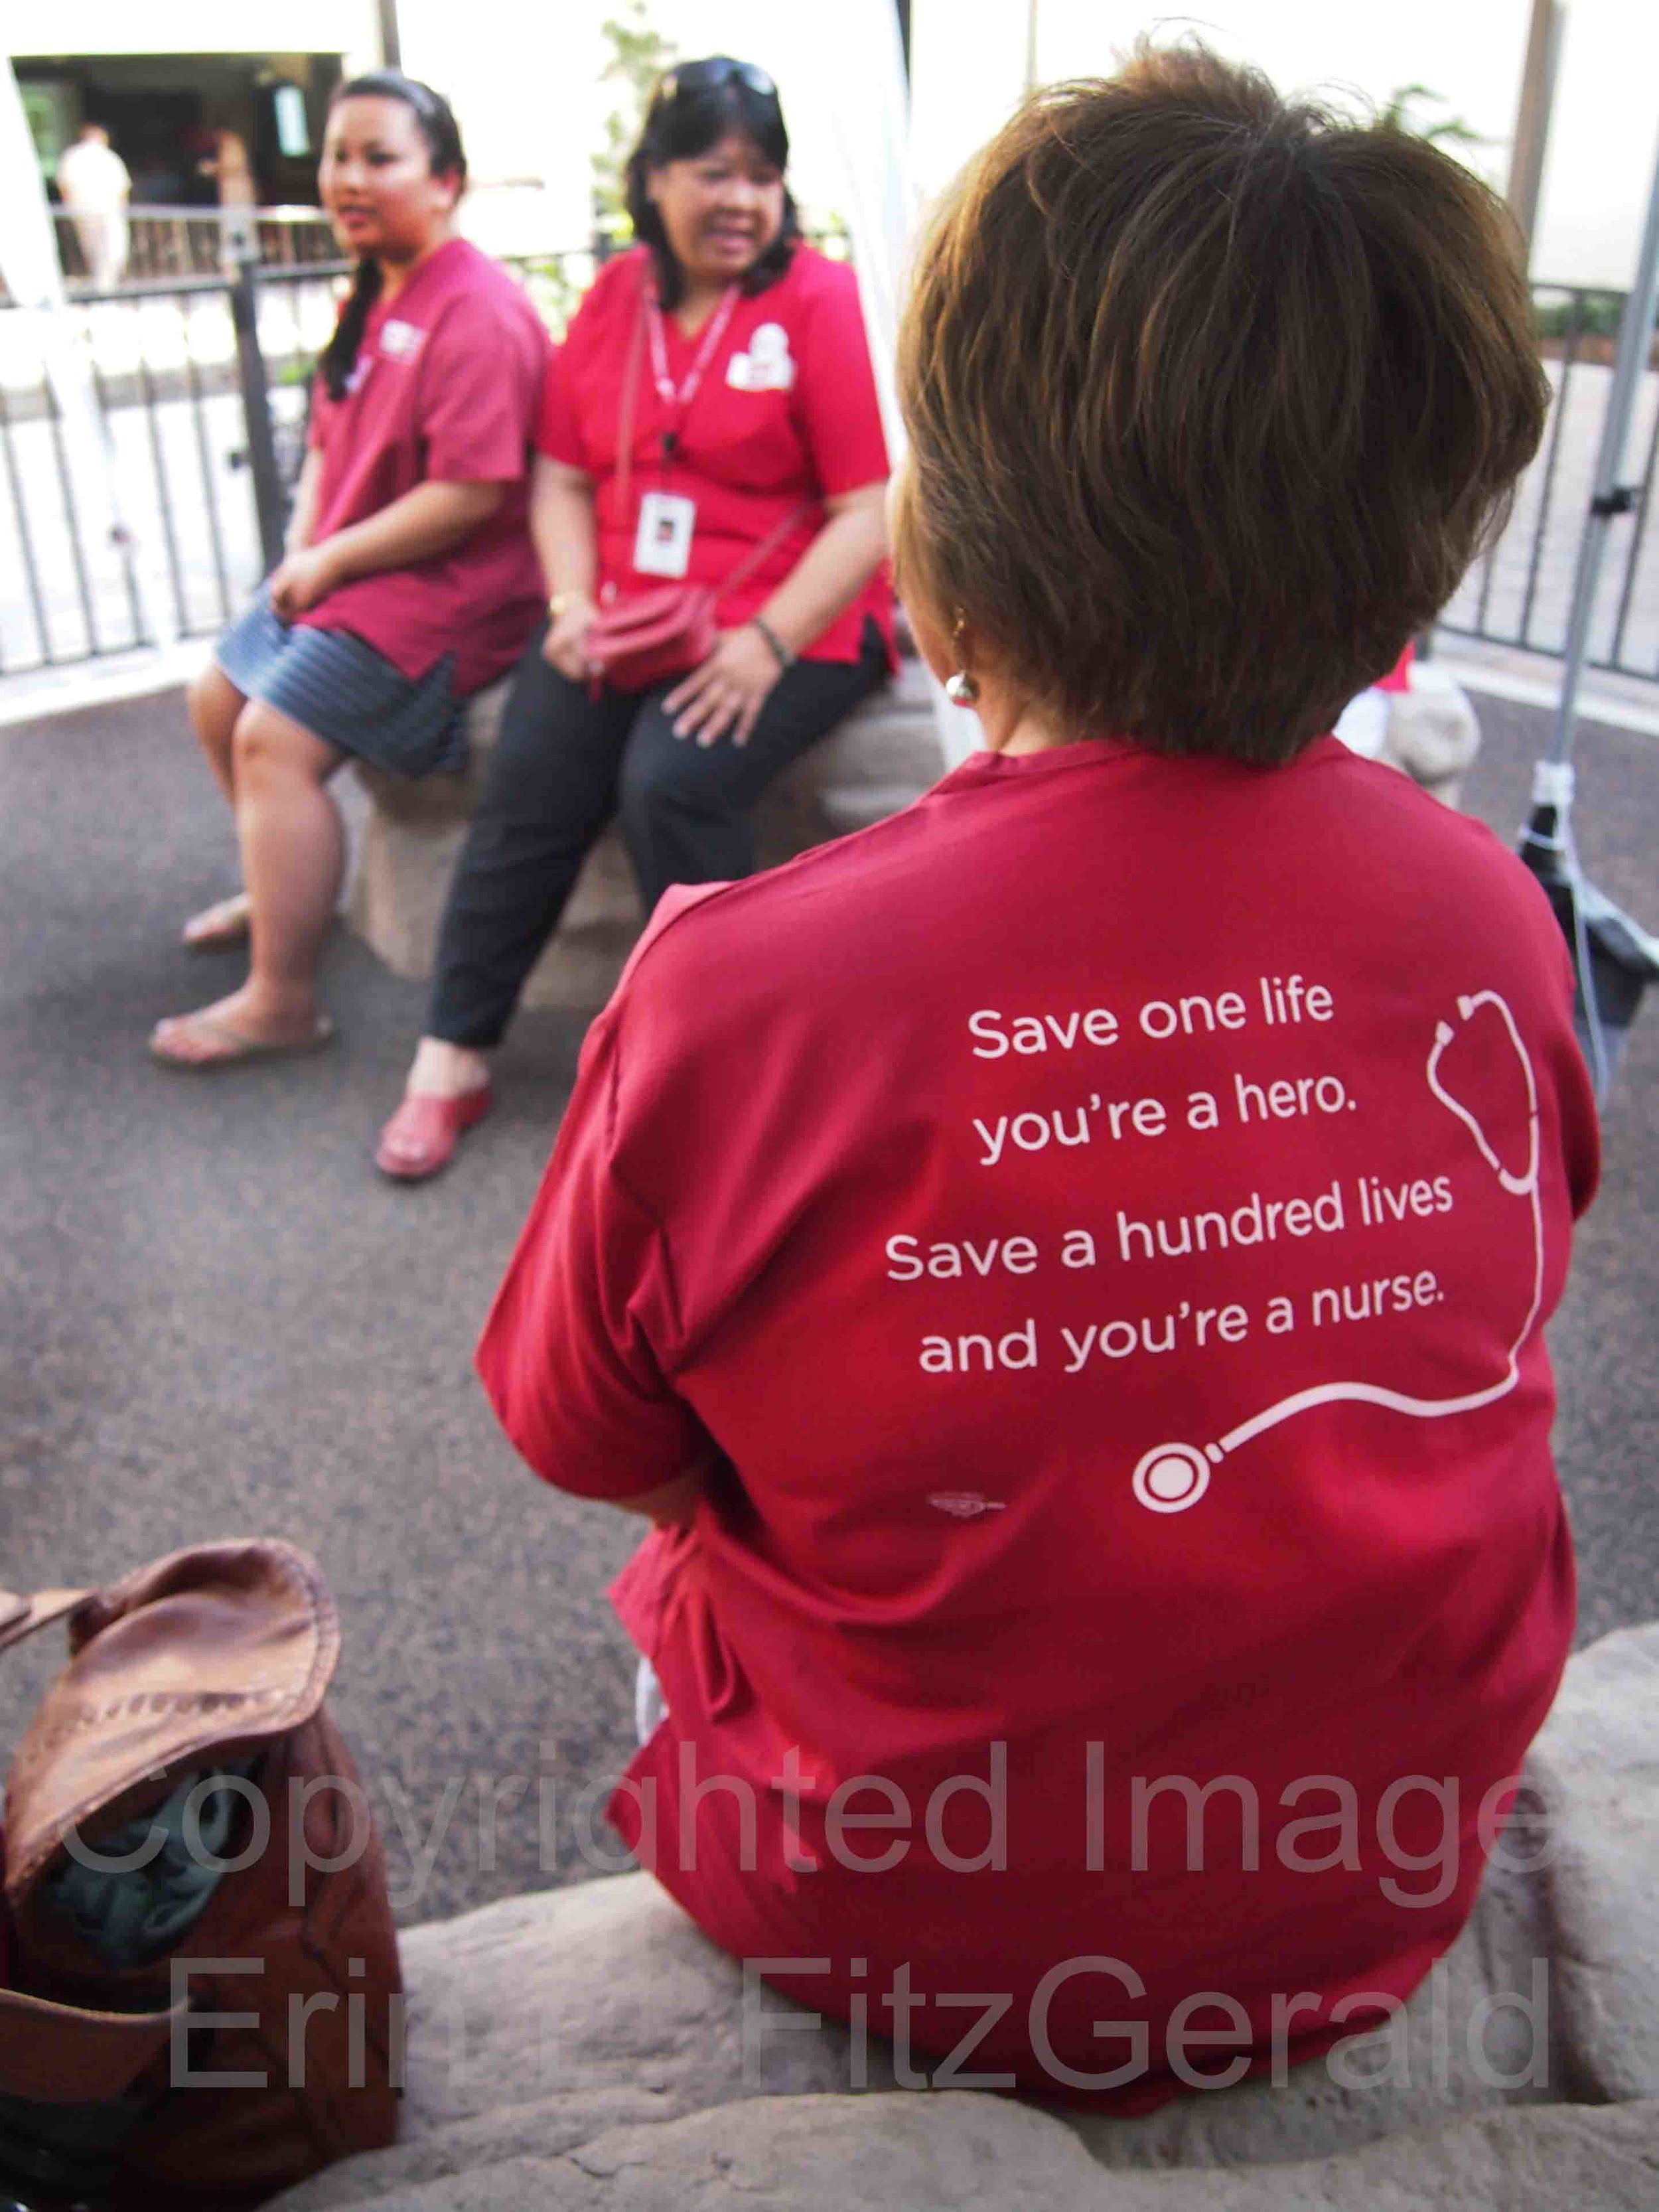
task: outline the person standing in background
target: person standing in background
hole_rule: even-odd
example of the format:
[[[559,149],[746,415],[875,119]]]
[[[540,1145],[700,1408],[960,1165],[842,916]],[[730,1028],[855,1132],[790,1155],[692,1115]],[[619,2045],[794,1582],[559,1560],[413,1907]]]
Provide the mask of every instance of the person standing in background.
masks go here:
[[[108,131],[100,124],[83,122],[76,142],[59,156],[54,174],[61,198],[71,216],[91,284],[97,290],[113,289],[121,281],[126,270],[130,234],[126,211],[131,191],[131,178],[125,162],[111,145]]]
[[[199,172],[214,179],[221,215],[221,262],[227,274],[234,275],[240,262],[252,248],[252,212],[258,202],[258,190],[246,145],[240,135],[234,130],[221,128],[213,131],[214,154],[198,162]]]

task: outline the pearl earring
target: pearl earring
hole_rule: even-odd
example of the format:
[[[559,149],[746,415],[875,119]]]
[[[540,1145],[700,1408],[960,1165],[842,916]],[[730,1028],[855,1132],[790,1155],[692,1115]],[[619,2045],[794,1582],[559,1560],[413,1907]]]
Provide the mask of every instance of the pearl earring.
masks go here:
[[[980,694],[978,682],[965,665],[957,668],[949,678],[945,684],[945,695],[953,705],[964,708],[971,708],[978,700]],[[958,660],[965,662],[966,654],[964,644],[965,617],[958,614],[951,631],[951,645]]]

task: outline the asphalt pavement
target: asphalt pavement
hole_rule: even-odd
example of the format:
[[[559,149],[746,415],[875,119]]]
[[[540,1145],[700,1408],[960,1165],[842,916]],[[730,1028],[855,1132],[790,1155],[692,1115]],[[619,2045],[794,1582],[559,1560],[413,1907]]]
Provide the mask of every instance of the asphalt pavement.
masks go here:
[[[269,1531],[314,1550],[340,1599],[345,1648],[334,1702],[385,1824],[402,1917],[411,1921],[591,1872],[611,1840],[593,1809],[631,1748],[632,1656],[603,1594],[636,1533],[625,1516],[559,1498],[526,1474],[495,1429],[471,1372],[471,1347],[545,1158],[573,1073],[581,1023],[551,1013],[522,1018],[501,1059],[499,1111],[468,1139],[453,1175],[419,1190],[388,1187],[370,1164],[374,1132],[396,1100],[423,1000],[342,931],[330,951],[325,987],[342,1035],[328,1054],[204,1079],[157,1070],[143,1048],[152,1021],[231,987],[236,961],[188,956],[176,944],[179,921],[235,883],[230,826],[188,738],[178,693],[0,730],[0,1579],[14,1587],[106,1579],[159,1553],[208,1537]],[[1563,1395],[1557,1446],[1582,1560],[1581,1639],[1659,1614],[1659,1414],[1653,1346],[1659,1286],[1659,1000],[1640,1018],[1605,1122],[1606,1177],[1552,1336]],[[1592,726],[1581,738],[1579,842],[1592,875],[1650,926],[1659,925],[1659,739]],[[1547,720],[1538,709],[1481,700],[1486,742],[1465,800],[1510,838]],[[59,1650],[51,1635],[8,1657],[0,1685],[0,1744],[13,1741]]]

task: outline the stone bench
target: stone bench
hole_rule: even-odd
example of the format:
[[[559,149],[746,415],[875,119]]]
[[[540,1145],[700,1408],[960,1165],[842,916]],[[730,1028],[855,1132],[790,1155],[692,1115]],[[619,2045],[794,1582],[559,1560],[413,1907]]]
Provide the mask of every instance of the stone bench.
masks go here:
[[[407,2082],[398,2144],[327,2171],[277,2200],[284,2212],[359,2205],[393,2212],[793,2212],[863,2204],[933,2212],[1328,2212],[1331,2207],[1443,2212],[1650,2212],[1659,2201],[1659,1778],[1652,1742],[1659,1698],[1659,1625],[1614,1633],[1574,1659],[1527,1771],[1549,1827],[1514,1845],[1538,1870],[1491,1874],[1469,1927],[1394,2026],[1271,2081],[1188,2094],[1142,2120],[1111,2120],[972,2092],[896,2090],[886,2045],[870,2037],[867,2087],[854,2094],[849,2037],[769,1991],[745,2004],[741,1968],[704,1938],[643,1873],[501,1902],[403,1939],[410,2001]],[[1501,1999],[1511,1992],[1543,2011],[1534,2021]]]
[[[447,890],[495,738],[510,684],[510,678],[479,695],[470,709],[470,766],[462,775],[407,779],[357,763],[356,771],[371,800],[345,908],[347,922],[398,975],[417,981],[430,977]],[[767,794],[757,817],[761,863],[769,866],[838,834],[868,824],[911,802],[944,772],[927,688],[920,664],[906,660],[896,677],[786,772]],[[613,825],[589,854],[562,924],[530,976],[522,1004],[591,1012],[606,1000],[642,924],[641,905],[620,836]]]
[[[357,763],[355,770],[370,800],[345,909],[346,921],[396,975],[415,981],[430,977],[445,898],[510,687],[509,678],[477,696],[469,713],[470,764],[464,775],[410,780]],[[786,772],[768,793],[757,816],[760,863],[768,867],[834,836],[866,826],[907,805],[939,777],[944,767],[927,683],[919,662],[906,659],[896,677]],[[560,927],[529,977],[522,1004],[589,1012],[606,1000],[642,924],[640,902],[620,836],[613,825],[589,854]],[[1418,664],[1409,693],[1365,695],[1352,735],[1356,749],[1389,761],[1451,805],[1479,744],[1478,724],[1462,690],[1432,664]]]

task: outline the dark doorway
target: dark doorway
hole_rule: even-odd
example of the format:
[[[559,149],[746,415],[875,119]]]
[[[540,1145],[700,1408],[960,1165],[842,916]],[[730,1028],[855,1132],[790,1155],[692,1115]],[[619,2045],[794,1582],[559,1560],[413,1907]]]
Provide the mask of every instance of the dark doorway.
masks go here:
[[[20,83],[52,95],[29,105],[43,168],[49,178],[56,160],[83,120],[103,124],[133,179],[133,204],[183,208],[214,205],[219,194],[212,162],[221,133],[235,133],[244,149],[258,205],[316,205],[316,158],[328,99],[343,77],[340,55],[222,54],[28,57],[15,63]]]

